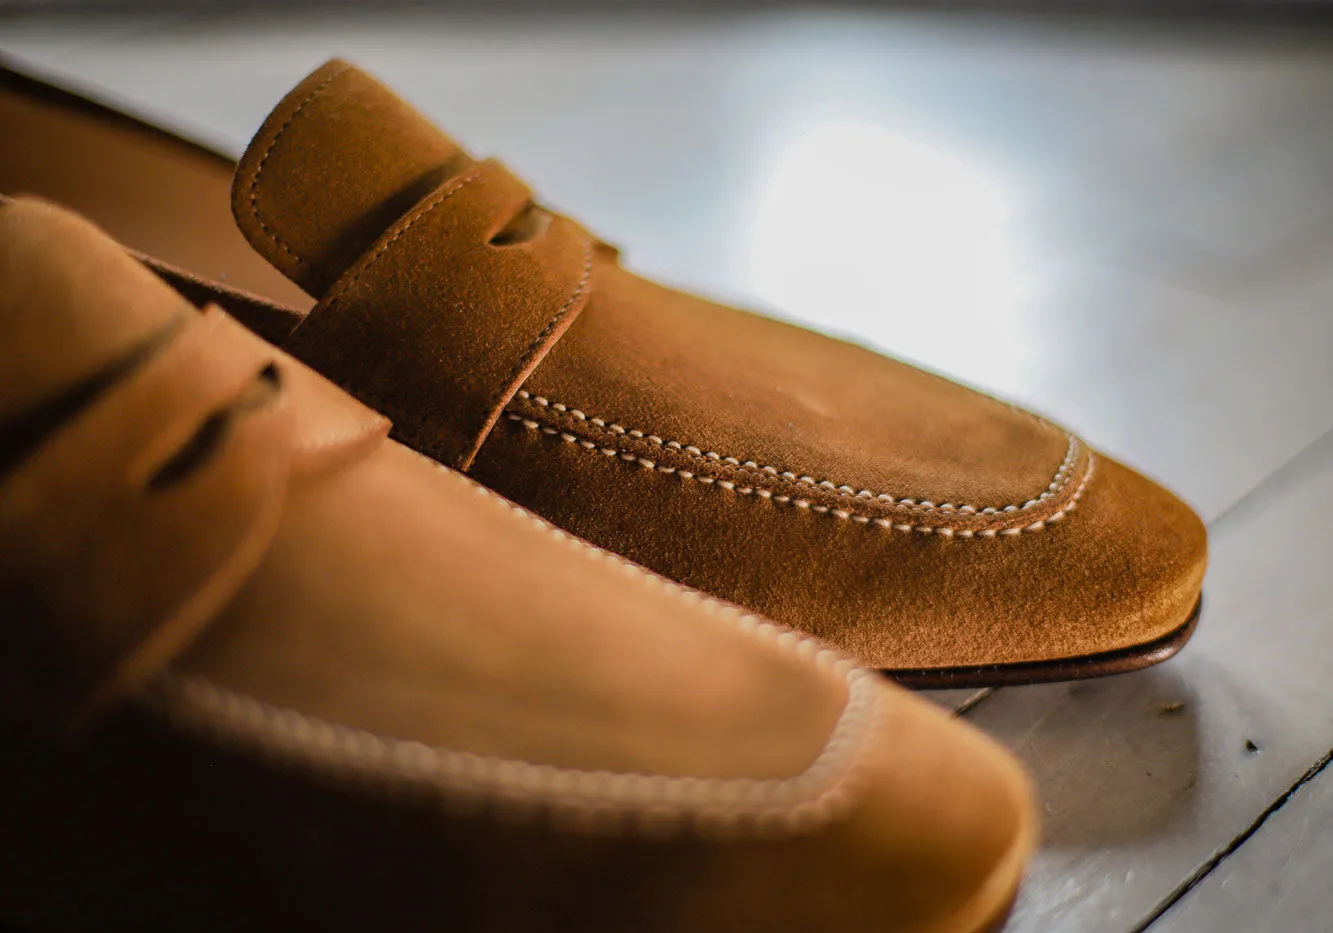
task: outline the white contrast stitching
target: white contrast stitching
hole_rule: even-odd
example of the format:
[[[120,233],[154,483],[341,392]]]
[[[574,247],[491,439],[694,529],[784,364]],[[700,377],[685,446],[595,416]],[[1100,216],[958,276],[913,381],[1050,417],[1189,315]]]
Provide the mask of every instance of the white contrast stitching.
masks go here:
[[[414,741],[389,738],[258,701],[201,678],[178,676],[163,679],[151,700],[183,724],[203,727],[238,738],[258,735],[269,752],[297,757],[365,779],[397,781],[427,786],[445,794],[444,803],[469,812],[486,803],[512,811],[544,808],[557,820],[575,821],[583,829],[606,832],[628,825],[661,833],[690,827],[711,835],[729,837],[752,830],[786,833],[808,831],[832,820],[851,797],[847,782],[878,716],[879,696],[874,673],[858,668],[847,671],[847,704],[815,761],[801,774],[784,779],[707,778],[567,769],[440,748]]]
[[[665,449],[672,449],[720,463],[762,472],[779,479],[814,486],[828,493],[851,498],[878,501],[919,512],[955,515],[1000,515],[1028,510],[1036,507],[1062,492],[1071,480],[1082,446],[1077,437],[1066,432],[1068,441],[1065,455],[1056,472],[1044,491],[1020,505],[990,506],[985,507],[947,503],[937,505],[931,501],[900,498],[866,489],[857,490],[850,486],[778,469],[752,460],[743,461],[672,440],[667,440],[594,417],[560,403],[520,390],[518,396],[539,406],[593,425],[611,433],[645,441]],[[510,420],[524,422],[532,421],[523,412],[505,411]],[[561,432],[538,425],[545,433],[553,435]],[[589,441],[584,445],[599,446]]]
[[[879,720],[881,692],[877,676],[817,640],[670,581],[609,552],[593,547],[471,480],[422,456],[423,460],[589,558],[612,564],[631,576],[727,623],[756,639],[772,643],[840,676],[846,682],[847,698],[838,719],[813,763],[799,775],[778,779],[728,779],[574,770],[484,756],[374,734],[266,703],[195,676],[177,675],[163,678],[144,699],[187,727],[209,730],[243,742],[257,742],[265,751],[364,779],[396,781],[441,791],[443,804],[469,810],[488,802],[518,813],[544,809],[556,821],[590,831],[613,832],[627,827],[659,835],[689,828],[710,836],[733,837],[739,834],[791,834],[811,831],[835,819],[853,803],[858,778]]]
[[[892,530],[966,539],[1004,537],[1039,531],[1066,518],[1076,508],[1095,472],[1095,456],[1087,452],[1087,466],[1080,481],[1063,507],[1045,518],[1022,525],[998,528],[975,528],[924,524],[854,513],[760,487],[741,485],[737,481],[721,479],[658,463],[631,452],[605,446],[535,421],[519,413],[506,411],[506,418],[528,429],[653,471],[759,498],[778,504],[827,515],[858,524]],[[968,512],[969,507],[935,507],[931,510],[960,517],[1006,516],[1034,507],[1067,486],[1071,468],[1083,447],[1071,436],[1070,450],[1047,494],[1024,505]],[[669,448],[674,447],[695,455],[741,466],[758,467],[751,461],[741,464],[733,458],[722,458],[715,454],[699,452],[695,447],[681,447],[678,443],[613,426],[570,409],[564,409],[579,420],[586,420],[619,434],[626,434]],[[795,479],[837,494],[850,495],[838,487],[830,488],[805,476]],[[868,497],[858,493],[850,497],[874,502]],[[894,500],[893,504],[901,505],[911,500]],[[765,472],[773,471],[772,467],[759,467]],[[786,474],[774,473],[779,478],[788,478]]]

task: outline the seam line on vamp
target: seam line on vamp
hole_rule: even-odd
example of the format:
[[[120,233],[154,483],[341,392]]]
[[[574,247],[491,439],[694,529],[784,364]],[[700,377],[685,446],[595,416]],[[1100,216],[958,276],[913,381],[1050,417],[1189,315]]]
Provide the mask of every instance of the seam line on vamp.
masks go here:
[[[848,690],[843,710],[814,761],[804,772],[785,779],[707,778],[567,769],[491,757],[382,736],[266,703],[196,676],[178,675],[165,679],[147,699],[187,726],[260,741],[266,749],[340,771],[410,784],[426,783],[459,795],[460,804],[477,797],[524,808],[534,805],[567,815],[588,827],[614,830],[640,825],[653,831],[689,824],[704,832],[729,837],[756,832],[803,833],[832,822],[850,807],[882,710],[878,676],[815,639],[678,584],[584,542],[463,475],[422,457],[452,480],[466,484],[483,497],[592,560],[611,563],[622,572],[708,614],[752,638],[772,644],[844,679]]]
[[[905,532],[912,532],[967,539],[1004,537],[1039,531],[1066,518],[1076,508],[1095,472],[1095,457],[1089,452],[1087,468],[1079,484],[1064,507],[1049,516],[1022,526],[974,529],[964,527],[920,524],[858,514],[802,499],[776,493],[771,490],[741,485],[734,481],[699,475],[694,472],[660,464],[632,453],[598,445],[592,442],[541,424],[516,413],[506,413],[507,419],[525,427],[574,445],[637,465],[645,469],[732,491],[740,495],[753,496],[781,505],[786,505],[858,524]]]
[[[1084,448],[1075,436],[1069,433],[1065,456],[1045,490],[1035,498],[1018,505],[991,507],[931,503],[840,485],[749,461],[744,461],[608,422],[521,389],[518,396],[539,406],[587,423],[613,435],[627,437],[738,469],[764,474],[778,481],[804,484],[822,492],[872,504],[878,502],[917,512],[960,518],[1017,518],[1018,514],[1038,507],[1064,492],[1076,475],[1075,467]],[[716,484],[779,502],[862,522],[949,534],[952,528],[891,521],[834,509],[767,489],[748,487],[743,481],[698,475],[691,470],[663,465],[632,452],[611,447],[534,420],[524,412],[507,410],[507,419],[547,435],[651,469],[707,484]],[[970,534],[958,532],[962,537],[977,536],[988,537],[994,534],[1037,529],[1042,524],[1060,520],[1077,503],[1093,472],[1093,454],[1088,451],[1088,465],[1067,506],[1044,520],[1016,529],[997,530],[989,534],[978,529]]]

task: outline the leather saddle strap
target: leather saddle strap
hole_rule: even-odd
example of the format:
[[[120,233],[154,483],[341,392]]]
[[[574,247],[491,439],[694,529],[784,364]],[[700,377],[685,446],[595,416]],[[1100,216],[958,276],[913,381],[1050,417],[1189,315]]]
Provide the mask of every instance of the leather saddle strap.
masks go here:
[[[274,350],[217,310],[188,317],[163,348],[67,424],[0,484],[0,592],[6,620],[0,628],[1,701],[25,721],[69,727],[156,673],[191,642],[251,574],[268,548],[278,523],[292,458],[292,405],[281,404]]]
[[[587,233],[569,219],[552,215],[546,228],[522,242],[494,242],[506,225],[531,202],[531,191],[495,161],[485,161],[445,182],[391,227],[345,275],[284,344],[285,349],[394,421],[396,436],[444,464],[466,471],[509,400],[587,304],[595,243]]]

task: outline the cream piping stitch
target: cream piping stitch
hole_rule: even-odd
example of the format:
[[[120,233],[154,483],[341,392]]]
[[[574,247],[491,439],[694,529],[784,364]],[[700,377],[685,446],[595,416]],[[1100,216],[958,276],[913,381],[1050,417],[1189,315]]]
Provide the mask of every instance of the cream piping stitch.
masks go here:
[[[658,834],[689,828],[726,839],[749,832],[771,834],[810,832],[834,820],[854,802],[856,780],[880,719],[879,677],[816,639],[758,617],[645,570],[616,555],[597,549],[463,476],[417,454],[441,472],[591,559],[608,563],[645,584],[659,589],[758,640],[769,642],[834,672],[846,681],[847,697],[838,719],[813,763],[802,774],[782,779],[727,779],[575,770],[478,755],[370,733],[265,703],[195,676],[174,675],[163,678],[143,699],[189,728],[210,730],[236,740],[255,742],[272,754],[328,767],[356,777],[427,787],[448,794],[441,801],[468,811],[487,801],[521,812],[544,808],[555,819],[590,831],[614,831],[628,825]]]
[[[794,834],[828,824],[849,802],[848,780],[875,725],[879,706],[874,673],[855,667],[846,673],[848,696],[842,715],[814,762],[801,774],[785,779],[728,779],[577,770],[490,757],[386,737],[267,704],[198,677],[165,678],[148,700],[188,727],[202,727],[235,739],[257,738],[266,749],[283,757],[295,757],[357,777],[429,787],[448,796],[444,802],[469,812],[486,803],[516,809],[540,808],[589,830],[613,830],[626,823],[661,832],[691,827],[710,835],[729,837],[751,830]]]
[[[802,483],[832,495],[908,508],[912,512],[931,513],[962,519],[998,516],[1001,520],[1040,506],[1065,490],[1075,475],[1073,468],[1086,448],[1070,433],[1065,456],[1045,491],[1022,504],[983,508],[895,498],[889,495],[835,484],[748,461],[744,461],[623,427],[520,389],[519,397],[610,432],[720,463],[762,472],[782,481]],[[700,475],[692,471],[665,465],[630,452],[608,447],[533,420],[523,412],[506,411],[506,419],[523,427],[651,470],[761,498],[780,504],[883,528],[966,538],[979,537],[986,538],[1036,531],[1065,518],[1077,506],[1095,471],[1095,456],[1087,450],[1087,467],[1065,506],[1046,518],[1016,527],[975,529],[916,523],[862,515],[729,480]]]

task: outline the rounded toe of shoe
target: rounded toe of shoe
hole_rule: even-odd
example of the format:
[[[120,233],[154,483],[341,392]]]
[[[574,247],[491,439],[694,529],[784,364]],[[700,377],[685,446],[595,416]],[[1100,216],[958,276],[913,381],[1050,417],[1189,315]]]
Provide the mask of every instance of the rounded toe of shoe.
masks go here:
[[[694,919],[725,915],[728,931],[780,929],[829,933],[892,930],[896,933],[977,933],[997,929],[1010,908],[1037,836],[1037,811],[1031,784],[1017,760],[989,738],[919,697],[885,685],[872,730],[838,792],[838,812],[825,824],[785,839],[726,843],[711,853],[722,861],[695,860],[726,895],[725,904],[691,904],[687,911]]]
[[[1037,808],[1032,784],[1017,759],[986,735],[919,697],[893,689],[882,698],[879,724],[868,748],[859,801],[849,819],[830,833],[839,853],[832,858],[845,899],[858,902],[864,917],[894,917],[897,928],[914,933],[979,933],[994,928],[1008,913],[1038,834]],[[873,929],[869,920],[864,927],[848,924],[847,929]]]
[[[1018,533],[990,537],[913,539],[903,551],[893,587],[878,587],[875,611],[862,611],[858,628],[824,634],[870,663],[920,685],[1018,682],[1120,672],[1163,660],[1180,648],[1193,630],[1208,552],[1205,526],[1191,508],[1166,489],[1112,459],[1094,455],[1092,473],[1058,520]]]
[[[1096,473],[1078,509],[1059,533],[1049,536],[1050,560],[1058,572],[1057,584],[1045,613],[1053,623],[1059,654],[1082,657],[1120,653],[1132,656],[1128,666],[1138,666],[1170,656],[1188,639],[1200,602],[1207,557],[1207,537],[1204,523],[1192,509],[1166,488],[1108,457],[1097,456]],[[1116,663],[1114,659],[1102,658],[1103,666]]]

